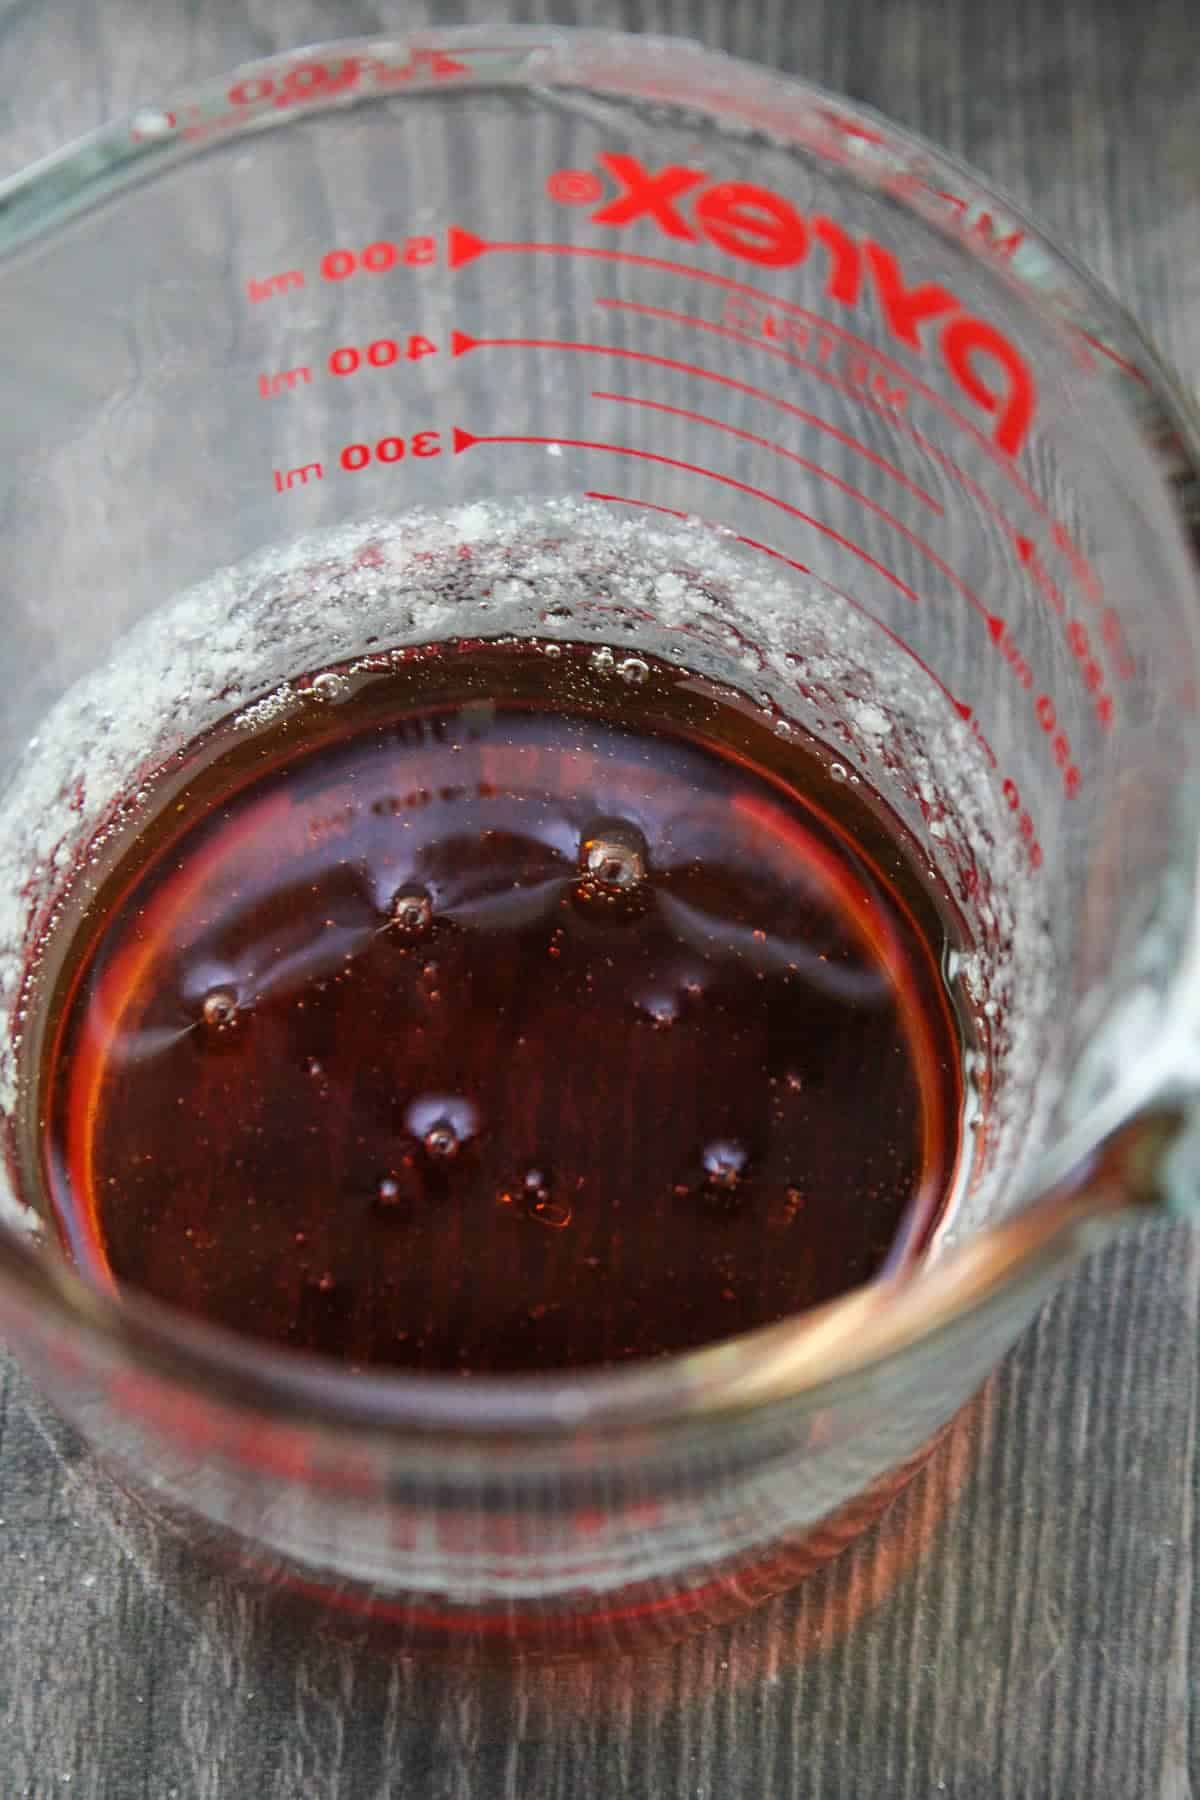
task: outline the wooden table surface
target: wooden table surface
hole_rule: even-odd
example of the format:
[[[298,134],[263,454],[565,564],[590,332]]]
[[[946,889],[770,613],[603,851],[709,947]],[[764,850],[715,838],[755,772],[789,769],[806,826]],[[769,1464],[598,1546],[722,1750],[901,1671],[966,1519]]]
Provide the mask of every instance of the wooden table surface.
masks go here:
[[[1197,1579],[1197,1414],[1200,1391],[1200,1233],[1148,1234],[1092,1261],[1052,1304],[882,1524],[821,1574],[742,1621],[646,1661],[507,1673],[388,1665],[314,1631],[291,1634],[242,1591],[196,1575],[182,1551],[151,1538],[136,1512],[99,1487],[87,1454],[50,1416],[15,1369],[0,1373],[0,1799],[177,1800],[386,1800],[876,1800],[1189,1800],[1200,1788],[1200,1583]],[[260,0],[0,0],[0,172],[6,173],[106,117],[235,61],[325,37],[498,16],[675,32],[838,86],[947,145],[1027,203],[1124,298],[1191,381],[1200,380],[1200,0],[553,0],[516,6]]]

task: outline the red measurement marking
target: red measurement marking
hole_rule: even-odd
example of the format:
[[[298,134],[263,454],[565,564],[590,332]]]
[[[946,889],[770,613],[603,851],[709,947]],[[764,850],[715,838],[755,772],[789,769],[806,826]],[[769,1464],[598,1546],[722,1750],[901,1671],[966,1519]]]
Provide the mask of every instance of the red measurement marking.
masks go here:
[[[716,286],[726,292],[741,293],[814,323],[817,327],[861,349],[894,372],[952,422],[964,428],[1039,516],[1054,526],[1067,542],[1054,539],[1080,570],[1087,569],[1086,560],[1009,458],[990,438],[933,389],[873,345],[796,302],[777,298],[754,286],[715,272],[679,263],[673,260],[608,247],[532,241],[489,241],[456,225],[447,229],[447,266],[455,269],[487,253],[565,255],[606,260],[654,270]],[[977,324],[964,314],[963,324]]]
[[[877,628],[920,669],[922,673],[947,699],[964,722],[973,718],[973,707],[959,700],[930,666],[909,643],[882,620],[847,593],[820,577],[814,577],[827,588]],[[808,567],[770,546],[738,533],[738,541],[804,574],[812,575]]]
[[[499,434],[476,434],[459,427],[454,427],[453,447],[456,454],[477,444],[555,445],[632,457],[714,480],[773,506],[806,524],[841,545],[883,577],[915,605],[920,603],[920,596],[889,568],[843,534],[779,497],[723,473],[658,453],[625,445],[538,435]]]
[[[261,373],[258,378],[258,391],[261,398],[272,398],[285,391],[292,391],[298,384],[307,384],[311,382],[311,368],[307,365],[301,365],[273,373]]]
[[[470,72],[468,66],[444,51],[430,48],[415,51],[407,63],[391,65],[373,56],[342,58],[331,63],[313,62],[293,65],[278,76],[264,75],[245,78],[226,90],[227,104],[244,109],[269,102],[275,107],[283,107],[334,94],[368,81],[384,87],[413,80],[417,75],[436,80]]]
[[[965,472],[953,457],[936,445],[906,419],[868,392],[863,386],[846,382],[819,363],[731,326],[643,303],[598,297],[597,306],[633,311],[701,330],[762,351],[814,376],[826,385],[864,405],[898,431],[903,433],[926,454],[944,467],[955,481],[971,494],[980,506],[999,522],[1016,546],[1024,541],[1015,526],[975,480]]]
[[[875,145],[883,145],[886,141],[882,134],[867,128],[859,121],[825,107],[819,107],[815,109],[820,117],[831,127],[843,135]]]
[[[810,323],[872,357],[922,395],[938,411],[969,434],[1040,512],[1042,505],[1005,452],[938,392],[871,342],[797,302],[776,297],[752,285],[718,273],[668,259],[608,247],[532,241],[489,241],[454,225],[447,230],[447,262],[454,269],[486,253],[569,255],[624,263],[710,284],[725,292],[745,295]],[[896,313],[897,327],[906,338],[915,337],[914,318],[924,309],[943,306],[923,289],[907,293],[890,280],[891,270],[882,252],[885,286],[884,305]],[[963,314],[961,323],[975,326],[978,322]]]
[[[836,351],[845,359],[849,376],[856,388],[865,389],[894,412],[907,411],[910,391],[903,379],[899,382],[866,351],[848,349],[836,336],[814,329],[807,320],[778,315],[741,296],[726,296],[718,323],[744,333],[751,344],[756,345],[765,340],[809,357],[814,339],[817,358],[823,365],[831,362]]]
[[[1076,327],[1077,332],[1086,342],[1129,375],[1143,385],[1149,386],[1148,377],[1139,367],[1109,346],[1093,334],[1081,327]]]
[[[496,247],[463,228],[451,225],[447,230],[447,266],[455,270],[479,256]]]
[[[1035,542],[1027,536],[1017,533],[1014,540],[1017,554],[1022,564],[1029,572],[1030,578],[1043,594],[1052,609],[1060,618],[1065,616],[1066,608],[1065,600],[1042,563]]]
[[[594,304],[604,308],[625,310],[675,323],[759,350],[813,376],[825,385],[863,405],[934,455],[954,474],[959,474],[958,465],[947,455],[938,451],[894,409],[868,392],[865,387],[843,380],[820,363],[770,343],[760,336],[751,335],[728,325],[645,303],[598,296]]]
[[[873,292],[885,325],[896,338],[921,352],[927,348],[921,329],[932,320],[952,318],[936,335],[935,346],[953,382],[977,408],[995,418],[990,437],[1009,457],[1024,446],[1036,404],[1036,383],[1026,362],[1008,338],[985,321],[965,313],[957,294],[930,280],[911,284],[896,255],[867,236],[860,238],[824,216],[804,217],[788,198],[748,181],[711,181],[690,165],[671,164],[652,172],[631,155],[600,152],[595,159],[618,188],[617,195],[591,214],[591,224],[622,228],[646,220],[666,236],[694,243],[704,239],[737,259],[770,268],[791,267],[808,257],[811,235],[821,240],[829,255],[827,296],[854,305],[868,285]],[[982,377],[973,358],[982,351],[1004,374],[1001,388]],[[693,194],[690,220],[677,204],[682,194]]]
[[[418,459],[439,456],[442,452],[440,431],[426,428],[415,433],[407,441],[403,436],[389,435],[378,440],[373,448],[367,443],[357,442],[344,445],[339,454],[340,467],[352,473],[368,466],[373,460],[385,464],[394,464],[403,460],[409,450]]]
[[[1033,688],[1033,675],[1031,667],[1013,642],[1007,637],[1002,622],[999,631],[993,634],[993,639],[1011,669],[1020,686],[1028,692]]]
[[[1036,828],[1031,815],[1024,806],[1022,795],[1015,781],[1010,777],[1003,779],[1001,791],[1008,810],[1017,817],[1018,834],[1026,844],[1032,867],[1036,870],[1042,866],[1043,853],[1036,836]]]
[[[998,769],[998,760],[970,705],[958,699],[926,661],[884,622],[849,595],[817,577],[820,582],[890,639],[892,643],[916,665],[931,684],[945,696],[960,718],[971,724],[972,733],[994,772]],[[1003,781],[1002,792],[1007,808],[1017,816],[1016,825],[1032,869],[1036,872],[1043,864],[1044,856],[1032,818],[1024,808],[1016,785],[1010,778]],[[585,497],[610,503],[651,510],[681,518],[690,516],[681,511],[638,498],[591,490]],[[737,533],[738,541],[806,575],[812,576],[808,567],[769,545]],[[1071,770],[1066,784],[1069,795],[1077,792],[1079,784],[1078,771]],[[715,530],[723,529],[713,521],[706,521]],[[922,802],[922,809],[928,817],[928,808]]]
[[[328,252],[321,258],[320,271],[323,279],[329,281],[345,280],[359,272],[374,274],[388,273],[399,262],[406,266],[425,266],[436,261],[437,244],[435,238],[421,235],[407,237],[401,242],[390,240],[376,240],[359,251],[338,248]]]
[[[944,694],[961,718],[969,721],[974,714],[971,706],[958,700],[942,680],[907,641],[858,601],[821,577],[812,577],[812,572],[807,565],[760,541],[737,532],[736,540],[805,575],[815,579],[888,637],[921,671],[936,688]],[[624,496],[592,490],[584,496],[596,500],[666,513],[682,519],[689,517],[688,513],[634,497]],[[704,521],[725,536],[724,528],[711,521]]]
[[[322,462],[314,461],[307,464],[287,469],[277,469],[273,471],[275,492],[284,492],[296,486],[306,486],[310,480],[319,481],[325,477]]]
[[[691,516],[685,510],[671,507],[645,500],[630,498],[596,490],[585,490],[585,498],[616,504],[622,504],[655,511],[684,521]]]
[[[529,348],[611,356],[667,369],[710,382],[769,405],[831,437],[887,474],[931,510],[941,516],[945,513],[941,504],[900,469],[869,446],[817,415],[759,387],[697,364],[615,344],[536,338],[478,338],[456,330],[451,337],[451,354],[457,356],[478,348]],[[858,391],[847,387],[845,392],[854,393]]]
[[[593,398],[640,406],[710,427],[770,451],[798,465],[834,486],[883,520],[932,563],[984,619],[994,642],[1004,632],[1004,622],[992,615],[974,592],[929,545],[887,510],[833,474],[784,446],[756,434],[694,411],[641,397],[593,390]]]
[[[267,299],[304,286],[305,277],[302,271],[297,269],[290,269],[259,279],[251,279],[247,281],[247,297],[252,304],[257,304]]]
[[[799,368],[889,419],[890,423],[941,464],[949,473],[1005,531],[1036,584],[1060,616],[1065,610],[1060,594],[1040,561],[1032,555],[1033,542],[1018,529],[953,458],[926,439],[920,431],[886,409],[866,393],[841,381],[836,375],[805,358],[721,324],[644,303],[599,297],[595,304],[660,318],[752,346]],[[1098,605],[1104,597],[1098,583],[1063,527],[1054,523],[1051,533],[1058,548],[1066,555],[1088,601]],[[1111,607],[1104,612],[1104,636],[1117,659],[1117,678],[1126,679],[1136,671],[1132,662],[1110,638],[1110,630],[1120,628]],[[1111,698],[1102,695],[1096,705],[1097,715],[1106,726],[1111,722]],[[1085,669],[1085,679],[1092,693],[1096,689],[1095,677]],[[962,586],[957,576],[942,564],[943,571],[956,586]],[[996,628],[995,617],[984,612],[994,636]],[[1089,576],[1093,585],[1090,589],[1083,578]],[[924,547],[934,561],[937,555]]]
[[[1021,532],[979,485],[942,451],[911,429],[910,434],[927,453],[943,464],[983,510],[999,524],[1011,541],[1018,557],[1033,582],[1059,618],[1066,617],[1066,602],[1042,561],[1034,540]],[[1101,633],[1112,655],[1116,680],[1129,680],[1136,672],[1136,667],[1124,649],[1117,616],[1111,608],[1105,608],[1102,615]],[[1072,647],[1081,661],[1085,683],[1090,693],[1097,694],[1104,684],[1103,672],[1098,663],[1081,657],[1074,641]],[[1101,693],[1096,703],[1097,715],[1106,728],[1112,724],[1112,697]],[[1093,604],[1100,604],[1104,597],[1098,585],[1091,591],[1080,581],[1084,599]],[[1068,638],[1082,630],[1075,621],[1068,626]],[[1059,548],[1069,555],[1064,544],[1056,539]]]
[[[743,534],[736,534],[737,541],[761,552],[803,574],[812,577],[812,571],[808,566],[761,542]],[[889,628],[866,609],[847,595],[841,595],[851,606],[890,635]],[[822,584],[833,592],[840,594],[840,590],[833,588],[831,584],[822,580]],[[821,580],[818,576],[812,578]]]
[[[905,192],[909,184],[945,204],[955,216],[956,222],[964,235],[977,237],[991,252],[1006,259],[1010,259],[1025,240],[1026,232],[1002,215],[999,225],[990,212],[985,210],[970,218],[971,201],[950,191],[932,187],[916,176],[905,176]]]
[[[380,369],[392,366],[402,357],[414,362],[425,356],[437,353],[437,345],[421,334],[409,334],[406,345],[402,347],[399,339],[381,338],[372,341],[364,347],[345,345],[334,347],[327,359],[327,368],[332,375],[343,377],[357,373],[365,362],[371,368]]]

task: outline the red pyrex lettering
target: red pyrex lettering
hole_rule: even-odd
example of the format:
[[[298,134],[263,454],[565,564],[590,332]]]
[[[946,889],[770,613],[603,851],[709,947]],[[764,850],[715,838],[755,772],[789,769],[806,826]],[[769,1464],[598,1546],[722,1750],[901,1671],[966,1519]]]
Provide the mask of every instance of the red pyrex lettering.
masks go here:
[[[947,374],[967,400],[990,419],[993,442],[1006,454],[1016,457],[1024,446],[1036,408],[1036,385],[1033,372],[1011,341],[993,325],[969,313],[954,293],[934,281],[910,283],[894,253],[871,239],[855,237],[824,215],[805,216],[786,198],[766,188],[742,181],[711,182],[704,172],[677,164],[650,171],[629,153],[600,153],[597,160],[618,190],[591,213],[592,224],[620,228],[646,221],[671,240],[694,243],[707,241],[728,254],[763,267],[786,268],[805,261],[817,244],[827,259],[826,296],[842,305],[857,306],[867,291],[873,294],[883,325],[900,344],[923,352],[934,344]],[[564,170],[547,185],[572,200],[570,176],[584,173]],[[577,185],[575,190],[581,198],[589,190]]]

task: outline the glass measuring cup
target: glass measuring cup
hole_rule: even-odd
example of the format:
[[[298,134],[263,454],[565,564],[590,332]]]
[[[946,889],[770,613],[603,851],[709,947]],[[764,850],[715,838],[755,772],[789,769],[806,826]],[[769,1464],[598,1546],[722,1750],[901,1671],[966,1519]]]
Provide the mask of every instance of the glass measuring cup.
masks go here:
[[[625,641],[739,687],[779,721],[815,728],[900,811],[961,898],[976,950],[952,976],[980,1031],[976,1123],[937,1254],[1013,1210],[1096,1117],[1123,1118],[1185,1066],[1174,1032],[1192,940],[1196,633],[1192,573],[1165,477],[1184,478],[1170,396],[1122,320],[1030,229],[930,151],[826,96],[679,46],[508,28],[425,43],[339,46],[261,66],[127,121],[9,187],[3,197],[9,660],[5,993],[15,1011],[30,950],[113,800],[210,722],[320,662],[389,644],[476,633]],[[1056,1275],[1044,1262],[1017,1264],[998,1289],[873,1362],[817,1319],[742,1342],[632,1373],[526,1383],[367,1379],[230,1344],[131,1300],[116,1305],[25,1250],[15,1196],[2,1299],[5,1329],[61,1405],[134,1480],[313,1581],[401,1605],[412,1629],[569,1642],[717,1614],[753,1584],[745,1565],[783,1538],[836,1544],[982,1378]],[[557,613],[527,569],[549,545]]]

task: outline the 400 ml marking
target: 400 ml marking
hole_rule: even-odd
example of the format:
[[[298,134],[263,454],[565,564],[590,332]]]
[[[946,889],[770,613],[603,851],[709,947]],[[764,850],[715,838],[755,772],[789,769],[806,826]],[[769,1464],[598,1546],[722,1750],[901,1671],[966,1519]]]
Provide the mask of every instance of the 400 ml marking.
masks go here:
[[[244,127],[248,117],[267,111],[309,105],[355,91],[387,91],[435,84],[471,73],[468,63],[438,48],[416,50],[401,63],[370,55],[319,61],[292,62],[273,71],[243,77],[223,92],[183,105],[180,109],[160,112],[143,108],[131,123],[131,139],[135,143],[175,136],[190,143]]]
[[[415,362],[438,352],[438,344],[420,333],[409,333],[406,338],[379,337],[362,345],[339,345],[328,353],[323,366],[334,377],[347,377],[363,371],[386,369],[402,361]],[[310,364],[300,364],[281,370],[260,373],[257,379],[257,389],[260,399],[273,399],[312,382],[313,370]]]

